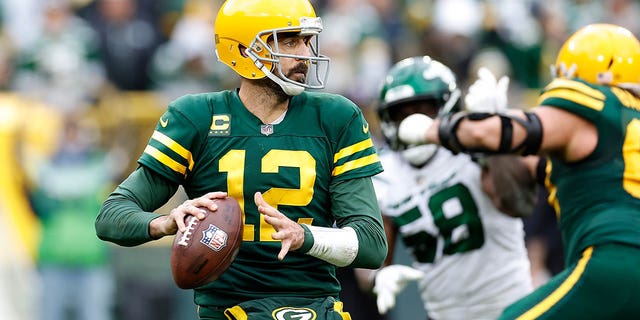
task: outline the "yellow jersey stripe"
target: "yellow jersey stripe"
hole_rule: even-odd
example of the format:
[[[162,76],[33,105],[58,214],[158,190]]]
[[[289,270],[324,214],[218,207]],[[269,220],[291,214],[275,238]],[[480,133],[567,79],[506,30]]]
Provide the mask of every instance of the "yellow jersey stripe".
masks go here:
[[[622,147],[622,152],[625,165],[625,169],[623,175],[623,189],[636,198],[640,198],[640,143],[638,143],[638,137],[640,137],[640,119],[633,119],[627,126],[627,132],[624,143]]]
[[[554,209],[557,219],[559,220],[561,213],[560,206],[557,197],[557,186],[552,183],[550,177],[552,170],[552,164],[550,159],[548,159],[545,168],[545,177],[544,182],[545,186],[548,191],[548,196],[547,201]]]
[[[151,138],[161,143],[171,150],[175,152],[184,158],[188,163],[189,170],[193,170],[194,163],[193,158],[191,152],[169,137],[163,134],[156,130],[153,134]]]
[[[335,163],[339,160],[345,157],[350,156],[360,151],[373,147],[373,143],[371,139],[369,138],[367,139],[362,141],[354,144],[350,146],[344,148],[334,155],[334,163]]]
[[[556,78],[558,79],[553,80],[550,84],[546,86],[545,91],[548,91],[560,89],[571,89],[582,93],[596,99],[604,100],[605,96],[602,92],[596,89],[592,88],[585,84],[577,81],[566,79],[560,78]]]
[[[186,167],[183,165],[177,162],[154,147],[149,145],[148,144],[143,152],[151,156],[166,166],[170,168],[175,171],[184,175],[186,174]]]
[[[313,219],[314,218],[298,218],[298,221],[297,219],[298,224],[301,224],[312,225]]]
[[[571,101],[595,110],[600,111],[604,108],[604,101],[576,91],[563,88],[555,89],[551,91],[546,92],[540,96],[538,100],[538,104],[541,104],[544,99],[551,98],[560,98]]]
[[[349,161],[342,165],[335,167],[332,173],[332,176],[337,176],[346,172],[352,170],[366,166],[379,161],[378,156],[376,153],[351,161]]]
[[[592,246],[585,249],[582,257],[577,264],[574,270],[560,286],[546,298],[531,309],[516,319],[517,320],[537,319],[539,317],[564,297],[576,284],[582,275],[592,255],[593,248]]]
[[[234,317],[233,318],[233,319],[242,320],[247,320],[248,316],[244,310],[239,306],[237,305],[227,309],[224,311],[225,315]]]

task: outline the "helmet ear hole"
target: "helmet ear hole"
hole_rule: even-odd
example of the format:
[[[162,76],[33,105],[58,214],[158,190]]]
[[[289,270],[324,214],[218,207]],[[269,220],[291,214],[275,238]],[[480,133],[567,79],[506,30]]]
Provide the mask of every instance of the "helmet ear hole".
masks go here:
[[[239,54],[244,58],[248,58],[248,56],[246,52],[247,47],[243,46],[245,45],[239,44],[238,46]]]

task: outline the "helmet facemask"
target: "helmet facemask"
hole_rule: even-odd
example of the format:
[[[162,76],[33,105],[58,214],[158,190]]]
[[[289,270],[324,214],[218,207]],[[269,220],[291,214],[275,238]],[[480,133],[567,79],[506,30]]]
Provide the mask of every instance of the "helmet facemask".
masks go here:
[[[403,159],[404,159],[412,165],[416,167],[420,167],[424,165],[434,156],[438,149],[438,146],[433,144],[415,145],[406,144],[398,138],[398,128],[401,121],[411,114],[422,113],[434,119],[446,103],[446,101],[432,97],[417,97],[411,100],[389,105],[380,112],[382,134],[392,150],[399,152]]]
[[[314,18],[304,17],[300,19],[300,26],[289,27],[266,30],[258,33],[245,52],[251,59],[259,70],[263,72],[267,77],[279,85],[287,95],[294,96],[303,92],[306,88],[313,89],[323,89],[325,85],[329,70],[329,65],[330,59],[319,52],[319,34],[322,30],[322,23],[320,18]],[[288,33],[310,38],[305,40],[311,54],[307,56],[283,53],[279,47],[279,38]],[[289,58],[303,61],[308,66],[307,76],[304,82],[299,82],[288,78],[283,71],[279,58]]]

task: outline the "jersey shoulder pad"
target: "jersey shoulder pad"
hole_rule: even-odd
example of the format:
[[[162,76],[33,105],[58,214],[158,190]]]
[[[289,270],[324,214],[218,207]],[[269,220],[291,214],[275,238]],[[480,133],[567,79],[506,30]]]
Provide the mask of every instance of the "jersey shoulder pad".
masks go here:
[[[198,119],[209,118],[213,112],[214,107],[217,109],[223,109],[228,108],[225,102],[228,91],[223,91],[221,92],[194,94],[190,94],[182,96],[176,99],[169,104],[169,108],[184,115],[187,118],[193,121]]]
[[[212,123],[212,116],[214,105],[224,108],[228,108],[224,101],[226,92],[212,93],[186,95],[176,99],[170,103],[167,109],[161,117],[145,149],[138,162],[157,172],[172,181],[181,182],[192,170],[198,157],[199,146],[205,141]]]
[[[538,99],[538,105],[550,106],[560,108],[592,120],[603,110],[608,99],[617,99],[606,86],[594,85],[579,79],[574,79],[556,78],[544,88],[543,92]]]
[[[383,170],[379,162],[375,147],[369,129],[369,125],[359,107],[347,98],[336,94],[309,92],[293,98],[292,103],[299,104],[306,119],[315,119],[319,122],[318,134],[322,135],[328,139],[333,153],[333,162],[334,168],[332,173],[335,182],[355,178],[372,176],[379,173]]]
[[[306,102],[308,107],[316,108],[323,120],[325,124],[336,126],[342,126],[353,119],[353,118],[362,113],[359,107],[355,103],[343,96],[329,93],[309,92],[306,96],[307,100]]]

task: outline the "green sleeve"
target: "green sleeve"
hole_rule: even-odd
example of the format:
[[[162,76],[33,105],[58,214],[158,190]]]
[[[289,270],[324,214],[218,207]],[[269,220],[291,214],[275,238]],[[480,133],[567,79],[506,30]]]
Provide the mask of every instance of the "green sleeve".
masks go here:
[[[384,230],[381,213],[377,202],[373,184],[370,177],[343,180],[332,185],[332,204],[337,226],[341,228],[348,226],[354,229],[357,235],[359,244],[358,253],[355,259],[349,266],[350,267],[378,269],[382,264],[387,254],[387,242]],[[309,229],[305,227],[305,242],[300,250],[305,253],[313,246],[313,238]]]
[[[136,170],[115,189],[103,203],[95,223],[96,233],[99,238],[123,246],[135,246],[153,240],[149,234],[149,222],[160,216],[153,211],[165,204],[177,191],[178,185],[173,183],[143,166]]]

